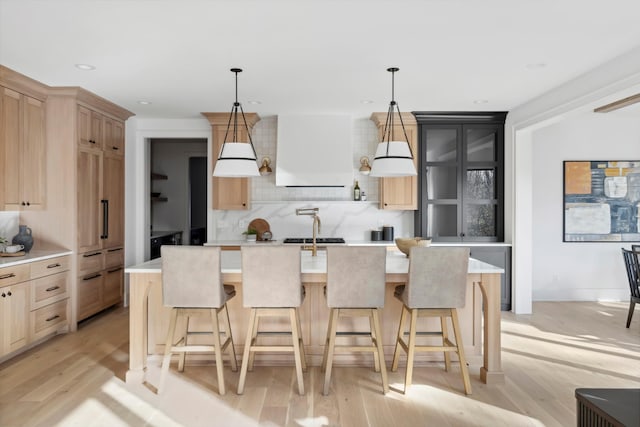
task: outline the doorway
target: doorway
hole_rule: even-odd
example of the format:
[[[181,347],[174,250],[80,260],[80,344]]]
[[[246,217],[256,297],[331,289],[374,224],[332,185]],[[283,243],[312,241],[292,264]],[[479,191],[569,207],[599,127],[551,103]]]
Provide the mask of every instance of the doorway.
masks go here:
[[[189,179],[190,211],[190,228],[189,245],[202,245],[206,242],[207,230],[207,157],[189,157]]]

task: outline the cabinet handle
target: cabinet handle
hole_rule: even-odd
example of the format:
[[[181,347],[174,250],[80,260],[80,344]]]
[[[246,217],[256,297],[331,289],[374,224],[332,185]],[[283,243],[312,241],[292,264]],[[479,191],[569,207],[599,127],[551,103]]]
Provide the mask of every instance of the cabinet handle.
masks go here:
[[[110,270],[107,271],[108,273],[112,273],[122,270],[122,267],[120,267]]]
[[[118,150],[120,149],[116,146],[112,146],[112,149],[117,151]]]
[[[105,199],[104,198],[101,202],[103,206],[103,233],[101,237],[101,239],[107,239],[108,237],[108,229],[109,207],[109,201]]]
[[[88,281],[96,278],[101,277],[101,274],[98,273],[84,278],[83,277],[83,281]]]
[[[55,290],[60,289],[60,286],[54,286],[49,288],[48,289],[47,287],[46,292],[50,292]]]
[[[26,204],[23,200],[21,204],[22,206],[26,206]]]
[[[4,298],[6,297],[6,294],[4,292],[0,295]]]
[[[11,296],[12,295],[11,291],[8,291],[7,294],[7,296]]]
[[[14,273],[11,273],[7,274],[0,276],[0,280],[10,278],[15,277],[15,274]]]
[[[55,315],[51,317],[46,319],[46,322],[48,322],[56,319],[60,317],[60,316],[56,314],[57,315]]]
[[[114,249],[110,249],[106,250],[109,252],[113,252],[120,251],[124,248],[116,248]]]
[[[48,268],[56,268],[61,266],[61,264],[57,263],[53,263],[55,264],[51,264],[46,267]]]
[[[96,253],[88,254],[84,254],[83,257],[88,258],[86,257],[91,257],[95,256],[100,255],[103,253],[101,252],[94,252]]]
[[[28,201],[26,202],[27,206],[30,206],[30,202]]]

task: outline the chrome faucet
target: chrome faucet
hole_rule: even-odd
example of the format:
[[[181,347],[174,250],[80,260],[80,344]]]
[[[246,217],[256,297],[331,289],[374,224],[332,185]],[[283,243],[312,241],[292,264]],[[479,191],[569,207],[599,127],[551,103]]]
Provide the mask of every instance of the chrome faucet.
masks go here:
[[[304,250],[312,250],[312,256],[317,256],[317,243],[316,238],[318,233],[320,235],[321,223],[319,216],[318,217],[319,208],[297,208],[296,211],[296,215],[306,215],[313,216],[312,235],[312,246],[303,245],[302,248]]]

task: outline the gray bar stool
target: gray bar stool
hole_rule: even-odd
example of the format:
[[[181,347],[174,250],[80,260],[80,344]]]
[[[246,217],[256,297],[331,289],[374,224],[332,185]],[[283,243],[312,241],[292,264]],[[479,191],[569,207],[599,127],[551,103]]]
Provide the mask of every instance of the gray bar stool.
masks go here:
[[[394,295],[403,303],[402,311],[392,365],[392,372],[397,370],[401,348],[407,353],[407,364],[405,378],[405,394],[412,382],[414,356],[416,351],[433,352],[444,352],[445,370],[449,372],[451,363],[449,352],[454,352],[458,354],[465,391],[467,395],[472,393],[457,313],[457,309],[466,306],[466,286],[470,248],[450,247],[412,247],[410,253],[408,284],[396,287]],[[439,317],[441,322],[441,332],[417,332],[417,317]],[[417,335],[438,336],[442,338],[442,346],[417,346],[416,341]],[[450,342],[446,321],[447,317],[451,317],[456,343]],[[405,322],[409,315],[410,319],[409,333],[405,332]],[[408,334],[408,343],[404,338]]]
[[[163,304],[172,308],[169,328],[166,341],[158,393],[162,393],[173,352],[180,354],[178,370],[184,372],[185,357],[187,352],[215,353],[219,393],[225,395],[222,353],[229,347],[232,371],[237,371],[237,362],[226,304],[235,294],[235,287],[222,284],[220,264],[220,248],[197,246],[161,246]],[[212,330],[208,332],[189,332],[189,319],[193,316],[209,316],[212,323]],[[210,334],[213,338],[213,345],[188,344],[188,336]],[[174,339],[178,317],[185,317],[184,327],[177,342]],[[218,315],[223,312],[222,320],[224,331],[220,330]],[[221,341],[222,335],[226,335],[226,339]]]
[[[328,396],[334,352],[373,352],[375,371],[381,373],[383,393],[387,393],[389,389],[382,340],[382,331],[380,325],[380,308],[384,307],[386,272],[386,247],[364,247],[330,246],[327,250],[327,275],[326,296],[330,314],[322,366],[325,371],[323,394]],[[337,327],[340,317],[369,317],[370,332],[338,331]],[[370,337],[371,345],[336,345],[336,337],[355,337]]]
[[[301,280],[301,250],[299,246],[241,246],[242,268],[242,282],[243,306],[251,308],[248,331],[246,338],[238,387],[238,394],[243,394],[247,371],[253,368],[255,352],[293,352],[294,356],[299,395],[304,395],[303,370],[307,370],[298,309],[304,299],[304,290]],[[286,317],[290,320],[292,345],[258,345],[258,338],[270,335],[282,335],[282,332],[259,331],[259,317]]]

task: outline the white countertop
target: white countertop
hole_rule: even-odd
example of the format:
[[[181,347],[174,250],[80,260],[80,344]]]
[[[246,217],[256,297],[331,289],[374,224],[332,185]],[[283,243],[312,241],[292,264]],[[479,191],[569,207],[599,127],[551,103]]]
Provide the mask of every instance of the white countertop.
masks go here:
[[[242,239],[236,240],[218,240],[204,243],[204,246],[212,246],[216,247],[253,245],[277,244],[284,244],[282,239],[278,240],[278,239],[267,241],[249,241]],[[511,246],[511,243],[499,242],[470,242],[466,243],[458,242],[432,242],[430,246],[465,246],[469,247],[480,246]],[[345,245],[350,246],[376,246],[395,247],[395,241],[381,241],[359,240],[346,240]],[[328,244],[321,244],[318,246],[325,246]]]
[[[28,253],[22,256],[14,257],[0,257],[0,268],[4,267],[8,267],[12,266],[56,257],[61,256],[68,255],[72,254],[72,251],[65,249],[59,248],[61,249],[35,250],[33,249]]]
[[[318,273],[322,274],[326,273],[326,251],[319,251],[316,257],[311,256],[311,251],[302,251],[301,263],[302,273]],[[402,274],[407,273],[408,269],[409,259],[403,254],[398,251],[390,251],[387,253],[386,266],[386,271],[390,274]],[[222,251],[221,257],[223,273],[241,273],[241,262],[240,251]],[[161,272],[161,258],[157,258],[125,269],[125,273],[157,273]],[[504,269],[492,265],[475,259],[471,258],[469,264],[468,273],[504,273]]]

